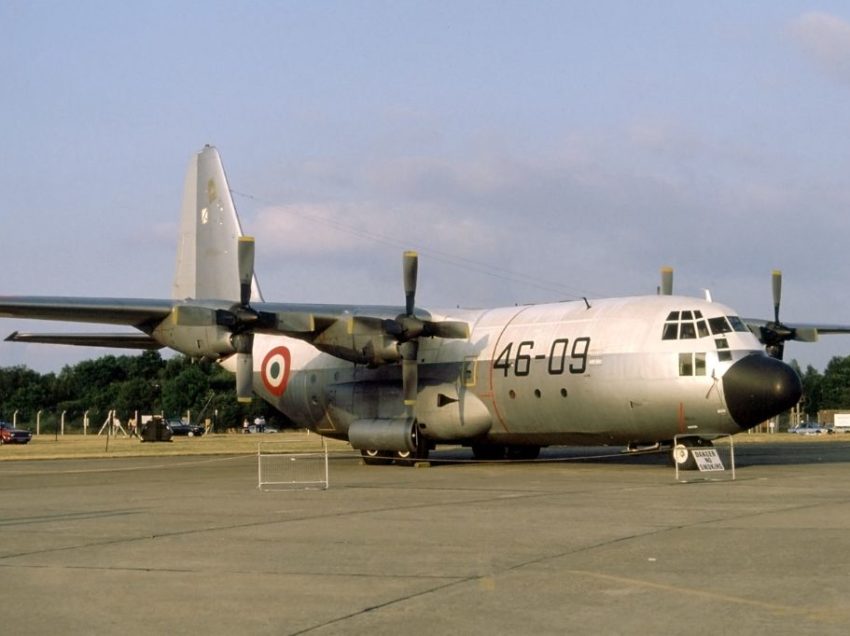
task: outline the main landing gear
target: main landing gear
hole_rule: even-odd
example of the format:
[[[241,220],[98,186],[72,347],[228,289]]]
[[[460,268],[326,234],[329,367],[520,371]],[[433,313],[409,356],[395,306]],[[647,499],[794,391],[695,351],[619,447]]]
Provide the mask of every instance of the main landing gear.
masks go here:
[[[388,465],[394,462],[398,465],[402,465],[411,466],[418,462],[427,461],[431,448],[427,441],[418,436],[416,451],[385,451],[369,449],[360,450],[363,463],[367,465]]]

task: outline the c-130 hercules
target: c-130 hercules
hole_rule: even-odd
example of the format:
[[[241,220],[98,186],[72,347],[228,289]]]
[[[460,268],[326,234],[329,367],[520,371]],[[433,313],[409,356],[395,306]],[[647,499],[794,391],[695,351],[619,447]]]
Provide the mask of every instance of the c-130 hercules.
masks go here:
[[[794,370],[780,360],[787,340],[815,341],[820,333],[850,333],[850,326],[787,325],[779,321],[780,275],[774,271],[774,320],[742,320],[732,309],[709,300],[672,295],[672,273],[667,269],[659,295],[586,300],[479,310],[426,310],[415,306],[418,259],[414,252],[403,253],[404,307],[265,303],[254,276],[254,239],[243,234],[217,149],[208,145],[191,159],[186,177],[176,275],[171,300],[119,298],[0,297],[0,316],[132,326],[140,333],[12,334],[8,341],[151,349],[169,347],[194,358],[210,358],[235,373],[238,399],[248,401],[255,392],[296,423],[328,437],[348,440],[371,465],[424,458],[439,444],[469,445],[477,458],[535,458],[546,445],[619,445],[634,449],[679,444],[673,460],[692,466],[689,447],[710,443],[711,438],[744,431],[792,407],[801,398],[801,382]]]

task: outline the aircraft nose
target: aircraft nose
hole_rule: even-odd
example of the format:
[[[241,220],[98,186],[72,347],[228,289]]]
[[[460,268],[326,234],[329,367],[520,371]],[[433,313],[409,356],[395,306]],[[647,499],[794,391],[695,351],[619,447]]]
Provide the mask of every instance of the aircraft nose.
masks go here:
[[[776,415],[789,409],[798,402],[802,394],[802,384],[797,374],[791,367],[779,360],[763,355],[753,355],[745,357],[733,364],[723,376],[723,386],[728,412],[741,428],[748,429]]]

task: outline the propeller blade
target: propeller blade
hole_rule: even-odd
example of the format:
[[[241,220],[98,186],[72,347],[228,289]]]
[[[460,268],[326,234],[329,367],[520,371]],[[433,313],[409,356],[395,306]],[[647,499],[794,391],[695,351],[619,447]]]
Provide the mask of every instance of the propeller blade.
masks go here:
[[[410,406],[416,403],[418,391],[418,365],[415,359],[410,360],[404,359],[402,364],[403,370],[403,383],[404,399],[405,405]]]
[[[673,267],[666,266],[661,268],[661,289],[660,291],[661,295],[672,295],[673,291]]]
[[[794,329],[794,340],[796,341],[813,343],[819,340],[818,328],[814,327],[798,327]]]
[[[245,236],[240,236],[238,242],[238,268],[240,283],[240,302],[243,307],[248,306],[251,296],[251,290],[254,273],[255,247],[255,242],[253,237]]]
[[[772,273],[772,291],[773,297],[775,322],[779,325],[779,311],[781,299],[782,277],[781,271],[775,269]]]
[[[399,346],[399,350],[402,356],[402,377],[403,399],[409,417],[415,418],[415,408],[418,392],[418,342],[414,340],[403,343]]]
[[[251,402],[253,394],[253,361],[251,353],[236,353],[236,388],[237,398],[239,402]]]
[[[236,388],[237,398],[239,402],[251,402],[253,391],[253,362],[252,355],[254,334],[250,332],[243,332],[232,335],[231,341],[236,351]]]
[[[424,327],[423,334],[429,336],[434,336],[449,339],[469,339],[469,327],[468,323],[460,321],[445,321],[433,322],[429,321],[424,323]]]
[[[417,287],[418,265],[418,254],[414,251],[405,251],[403,255],[403,269],[404,287],[406,299],[406,314],[411,317],[414,311],[416,287]]]

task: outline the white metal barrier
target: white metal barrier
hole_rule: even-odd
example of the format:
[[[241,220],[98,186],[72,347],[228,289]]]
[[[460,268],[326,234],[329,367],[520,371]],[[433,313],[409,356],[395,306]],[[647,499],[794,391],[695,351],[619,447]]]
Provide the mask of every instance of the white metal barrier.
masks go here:
[[[328,452],[325,438],[315,435],[305,436],[279,441],[258,443],[258,489],[263,490],[320,489],[327,489],[329,485]],[[322,447],[318,448],[320,439]]]

